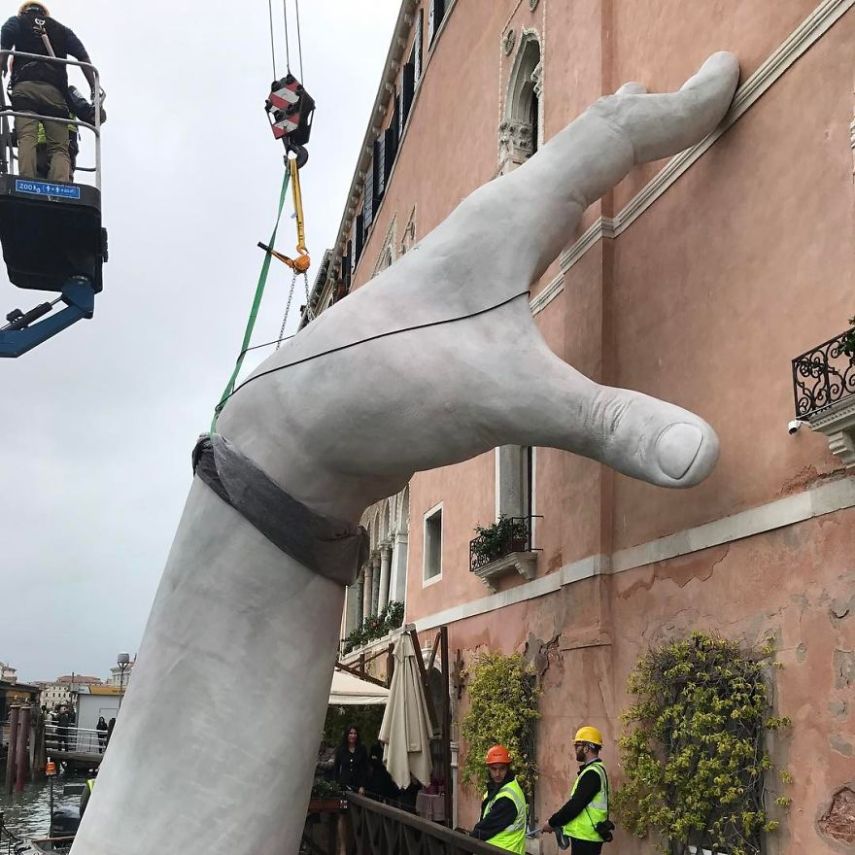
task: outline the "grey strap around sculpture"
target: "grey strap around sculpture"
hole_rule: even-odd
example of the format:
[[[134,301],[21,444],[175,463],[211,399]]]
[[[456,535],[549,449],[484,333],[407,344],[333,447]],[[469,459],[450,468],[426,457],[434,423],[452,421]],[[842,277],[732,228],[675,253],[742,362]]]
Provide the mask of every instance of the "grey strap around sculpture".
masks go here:
[[[309,569],[345,586],[352,584],[369,555],[368,534],[362,526],[331,519],[314,512],[285,492],[254,463],[220,434],[202,435],[193,450],[192,460],[194,473],[216,493],[281,550]]]

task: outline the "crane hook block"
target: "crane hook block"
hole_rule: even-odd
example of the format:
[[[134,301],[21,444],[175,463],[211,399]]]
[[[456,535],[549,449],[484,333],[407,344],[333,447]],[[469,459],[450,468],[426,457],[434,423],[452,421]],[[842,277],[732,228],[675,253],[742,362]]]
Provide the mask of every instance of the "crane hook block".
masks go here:
[[[274,137],[278,140],[282,140],[286,150],[303,151],[309,141],[315,105],[315,101],[303,87],[301,83],[289,72],[285,77],[272,83],[270,92],[265,103],[265,107]]]

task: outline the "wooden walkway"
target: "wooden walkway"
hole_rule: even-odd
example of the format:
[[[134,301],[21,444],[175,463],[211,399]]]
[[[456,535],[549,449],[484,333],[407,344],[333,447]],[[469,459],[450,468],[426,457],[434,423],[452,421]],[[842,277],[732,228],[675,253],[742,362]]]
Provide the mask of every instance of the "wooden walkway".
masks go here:
[[[99,765],[104,755],[103,753],[95,753],[75,751],[67,751],[48,748],[47,753],[54,761],[71,762],[82,764],[88,764],[92,766]]]

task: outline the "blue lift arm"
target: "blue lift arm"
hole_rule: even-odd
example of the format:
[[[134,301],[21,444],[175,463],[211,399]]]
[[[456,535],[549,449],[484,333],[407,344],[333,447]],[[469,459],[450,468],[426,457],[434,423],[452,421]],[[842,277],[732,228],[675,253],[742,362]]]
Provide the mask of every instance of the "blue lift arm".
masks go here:
[[[14,312],[7,318],[11,321],[0,329],[0,358],[15,358],[27,352],[82,319],[92,319],[94,312],[94,304],[95,290],[91,281],[84,277],[72,277],[64,283],[60,296],[54,303],[63,302],[67,306],[37,322],[30,323],[27,316],[34,321],[50,312],[54,304],[50,303],[42,304],[27,314],[19,313],[17,319]]]

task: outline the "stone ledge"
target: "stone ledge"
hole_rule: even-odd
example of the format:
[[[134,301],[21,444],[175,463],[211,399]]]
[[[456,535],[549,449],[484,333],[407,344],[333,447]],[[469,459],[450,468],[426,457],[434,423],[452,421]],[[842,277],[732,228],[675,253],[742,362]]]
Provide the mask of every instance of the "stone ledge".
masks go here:
[[[498,590],[495,580],[514,571],[529,581],[533,580],[536,574],[536,567],[537,553],[533,551],[526,552],[514,552],[493,561],[473,571],[486,585],[493,593]]]
[[[825,434],[828,440],[830,450],[842,461],[847,468],[855,468],[855,395],[847,397],[824,410],[806,418],[812,430]]]

